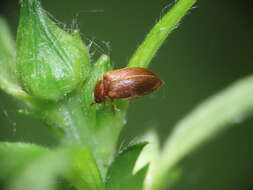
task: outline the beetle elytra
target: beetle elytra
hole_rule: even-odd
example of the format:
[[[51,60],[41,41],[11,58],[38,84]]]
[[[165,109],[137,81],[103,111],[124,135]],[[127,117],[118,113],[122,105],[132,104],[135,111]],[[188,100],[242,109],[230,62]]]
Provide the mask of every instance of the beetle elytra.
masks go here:
[[[139,97],[150,93],[154,91],[160,87],[164,82],[158,78],[155,74],[147,69],[135,67],[131,68],[125,68],[112,71],[105,73],[102,80],[98,81],[95,88],[94,94],[96,103],[102,103],[106,98],[113,99],[117,99],[126,98],[131,99]]]

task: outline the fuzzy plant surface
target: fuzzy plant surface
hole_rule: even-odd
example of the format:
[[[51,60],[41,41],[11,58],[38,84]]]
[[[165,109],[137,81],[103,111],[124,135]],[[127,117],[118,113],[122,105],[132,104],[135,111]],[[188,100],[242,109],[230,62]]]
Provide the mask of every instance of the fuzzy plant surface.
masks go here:
[[[253,113],[253,76],[242,79],[201,104],[190,114],[176,125],[173,132],[169,136],[163,149],[159,146],[159,140],[155,132],[150,132],[143,138],[143,142],[129,145],[117,152],[116,148],[120,132],[124,124],[129,101],[126,99],[114,101],[117,109],[112,109],[112,104],[109,100],[102,104],[94,104],[94,88],[97,83],[107,71],[113,70],[108,55],[102,55],[96,62],[91,62],[89,50],[80,35],[79,30],[65,31],[52,19],[42,7],[40,0],[21,0],[19,24],[15,43],[11,35],[6,21],[0,17],[0,89],[22,102],[22,108],[18,111],[22,114],[41,119],[48,125],[58,141],[58,146],[54,148],[43,147],[38,145],[19,142],[14,143],[6,142],[0,142],[0,188],[8,190],[55,190],[59,189],[70,190],[161,190],[170,189],[170,185],[180,178],[180,173],[176,169],[176,164],[199,146],[222,131],[229,128],[236,117],[246,118]],[[140,67],[147,68],[161,46],[169,35],[196,2],[196,0],[178,0],[170,10],[156,23],[129,61],[127,67]],[[219,115],[221,110],[224,115]],[[149,146],[150,141],[153,146]]]

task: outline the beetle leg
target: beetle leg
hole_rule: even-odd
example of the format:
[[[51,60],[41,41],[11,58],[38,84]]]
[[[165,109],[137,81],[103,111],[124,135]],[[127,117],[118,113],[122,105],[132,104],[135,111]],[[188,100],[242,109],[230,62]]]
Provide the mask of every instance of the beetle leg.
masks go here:
[[[97,102],[92,102],[90,105],[90,107],[94,106],[96,103]]]
[[[115,111],[120,111],[117,107],[115,103],[114,99],[109,99],[111,100],[111,104],[113,112],[115,113]]]

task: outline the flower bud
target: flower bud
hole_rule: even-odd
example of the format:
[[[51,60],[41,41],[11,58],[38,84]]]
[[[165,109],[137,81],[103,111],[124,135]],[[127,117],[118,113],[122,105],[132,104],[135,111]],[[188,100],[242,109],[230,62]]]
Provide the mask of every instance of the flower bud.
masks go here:
[[[73,90],[82,82],[86,79],[90,68],[88,51],[80,37],[79,33],[76,31],[71,34],[59,28],[55,22],[51,20],[46,13],[41,7],[39,0],[21,0],[21,9],[20,18],[17,36],[17,53],[18,69],[23,87],[29,94],[38,98],[50,100],[57,100]]]

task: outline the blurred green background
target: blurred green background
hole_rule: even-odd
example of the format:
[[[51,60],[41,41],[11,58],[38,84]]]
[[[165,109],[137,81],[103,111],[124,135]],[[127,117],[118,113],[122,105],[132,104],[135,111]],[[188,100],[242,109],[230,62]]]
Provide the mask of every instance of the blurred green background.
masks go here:
[[[151,68],[156,73],[165,81],[165,85],[157,92],[151,95],[139,99],[131,103],[126,126],[123,131],[121,139],[126,142],[144,133],[146,129],[155,128],[163,141],[166,138],[175,124],[195,107],[199,103],[235,81],[252,73],[253,69],[253,55],[252,51],[253,33],[253,2],[249,0],[212,0],[206,1],[200,0],[184,20],[168,39],[153,61]],[[56,0],[43,0],[43,7],[60,21],[70,25],[74,23],[78,24],[88,43],[92,41],[98,45],[93,45],[94,58],[102,53],[110,54],[113,65],[117,68],[124,67],[137,46],[141,42],[148,31],[168,9],[172,1],[162,0],[131,0],[127,1],[113,0],[74,0],[70,1]],[[234,127],[213,139],[209,143],[204,145],[180,163],[180,167],[183,171],[182,179],[172,188],[176,190],[248,190],[253,189],[253,118],[241,123],[239,119]],[[21,141],[37,143],[43,145],[54,146],[55,142],[48,129],[39,120],[17,114],[18,106],[15,100],[0,92],[0,141]],[[0,5],[0,15],[6,17],[10,25],[15,36],[18,20],[19,5],[17,0],[1,0]]]

